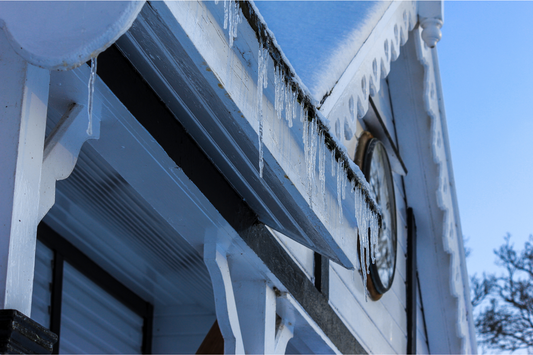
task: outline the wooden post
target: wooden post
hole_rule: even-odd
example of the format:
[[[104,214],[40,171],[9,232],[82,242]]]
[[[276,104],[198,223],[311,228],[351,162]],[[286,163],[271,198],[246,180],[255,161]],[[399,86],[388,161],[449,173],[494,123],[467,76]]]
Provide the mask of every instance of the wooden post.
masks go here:
[[[38,222],[40,188],[50,75],[48,70],[41,69],[29,64],[14,52],[3,31],[0,31],[0,193],[0,308],[17,310],[30,317],[33,282],[37,228]]]

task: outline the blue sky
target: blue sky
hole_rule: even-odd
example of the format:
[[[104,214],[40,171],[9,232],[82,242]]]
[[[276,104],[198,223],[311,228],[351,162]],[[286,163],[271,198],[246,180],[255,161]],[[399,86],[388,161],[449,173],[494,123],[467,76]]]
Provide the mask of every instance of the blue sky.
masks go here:
[[[445,21],[442,31],[444,36],[438,45],[439,58],[453,162],[463,233],[472,252],[468,260],[469,274],[497,271],[493,250],[503,243],[503,235],[510,233],[516,247],[521,248],[529,235],[533,233],[533,138],[533,115],[530,110],[533,99],[533,39],[528,28],[533,15],[533,2],[447,1],[445,5]]]

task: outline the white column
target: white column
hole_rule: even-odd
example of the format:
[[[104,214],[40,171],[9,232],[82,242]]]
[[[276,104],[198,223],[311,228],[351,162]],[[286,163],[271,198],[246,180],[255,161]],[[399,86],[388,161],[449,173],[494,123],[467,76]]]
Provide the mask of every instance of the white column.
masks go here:
[[[36,233],[38,221],[40,186],[50,74],[48,70],[41,69],[30,65],[13,51],[5,36],[4,31],[0,29],[0,243],[0,309],[15,309],[30,317],[35,255]]]

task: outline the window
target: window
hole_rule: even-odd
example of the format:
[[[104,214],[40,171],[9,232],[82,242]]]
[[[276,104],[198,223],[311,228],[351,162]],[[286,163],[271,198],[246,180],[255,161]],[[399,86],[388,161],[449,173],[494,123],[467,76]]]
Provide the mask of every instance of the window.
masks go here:
[[[139,297],[45,224],[40,224],[38,231],[32,310],[32,318],[59,335],[59,340],[54,349],[54,353],[150,353],[151,341],[152,305]]]

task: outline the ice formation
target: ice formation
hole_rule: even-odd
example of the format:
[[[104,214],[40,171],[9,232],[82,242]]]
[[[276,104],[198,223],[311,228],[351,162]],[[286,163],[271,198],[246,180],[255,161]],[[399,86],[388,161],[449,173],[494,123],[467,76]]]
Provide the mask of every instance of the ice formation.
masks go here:
[[[258,72],[257,95],[257,118],[259,125],[259,132],[258,136],[259,142],[259,172],[261,179],[263,176],[264,161],[263,158],[263,128],[264,123],[263,102],[263,89],[266,89],[268,84],[267,68],[269,55],[268,53],[268,49],[263,47],[262,43],[259,48],[258,59]]]
[[[355,201],[355,216],[358,227],[355,233],[355,238],[359,238],[361,272],[365,289],[371,262],[375,264],[375,254],[379,229],[379,207],[372,198],[369,186],[359,169],[349,158],[344,148],[329,132],[329,125],[306,99],[307,95],[304,90],[303,99],[299,101],[301,85],[294,73],[286,74],[287,67],[283,65],[284,58],[281,54],[282,60],[280,65],[274,61],[274,112],[267,122],[275,120],[280,123],[285,122],[290,129],[298,119],[301,123],[306,176],[301,178],[307,191],[308,203],[312,207],[314,202],[319,202],[326,218],[330,213],[326,208],[327,194],[326,176],[328,153],[330,149],[331,169],[331,176],[335,178],[337,198],[338,224],[343,224],[344,218],[343,202],[350,193]],[[258,55],[258,70],[255,114],[258,122],[259,158],[259,174],[262,179],[264,169],[263,152],[264,126],[268,110],[264,106],[264,91],[268,84],[267,70],[271,54],[268,45],[276,46],[276,42],[260,39]],[[237,33],[236,29],[240,19],[239,4],[232,0],[225,0],[225,16],[224,29],[229,25],[230,48]],[[290,158],[290,152],[282,148],[282,156]],[[280,146],[285,147],[285,137],[280,137]],[[352,187],[347,191],[348,183]],[[317,201],[312,200],[318,196]]]
[[[93,128],[92,129],[93,124],[93,120],[92,118],[93,112],[94,92],[96,76],[97,66],[97,58],[91,58],[91,64],[90,75],[88,85],[88,102],[87,106],[88,118],[88,127],[86,131],[89,136],[92,136]]]
[[[237,32],[238,24],[242,22],[242,19],[239,4],[234,0],[224,0],[224,29],[228,29],[229,35],[229,47],[231,48],[233,47],[234,39],[237,38]],[[218,4],[218,1],[215,3]]]

